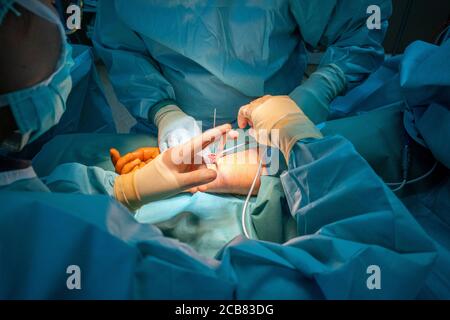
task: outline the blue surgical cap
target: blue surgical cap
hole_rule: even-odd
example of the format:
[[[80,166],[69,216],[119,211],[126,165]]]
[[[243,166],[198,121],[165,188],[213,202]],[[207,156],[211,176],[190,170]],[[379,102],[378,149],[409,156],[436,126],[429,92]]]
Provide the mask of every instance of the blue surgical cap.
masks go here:
[[[1,0],[0,3],[0,25],[2,24],[3,20],[6,15],[10,10],[16,14],[18,16],[20,16],[20,14],[13,6],[15,0]]]

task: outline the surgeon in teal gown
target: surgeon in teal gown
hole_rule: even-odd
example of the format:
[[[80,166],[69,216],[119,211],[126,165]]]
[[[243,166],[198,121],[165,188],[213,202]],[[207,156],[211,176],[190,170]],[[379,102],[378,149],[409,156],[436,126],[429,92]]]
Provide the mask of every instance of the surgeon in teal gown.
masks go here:
[[[374,112],[399,109],[403,110],[403,115],[400,119],[409,142],[411,160],[407,180],[412,181],[420,177],[425,177],[414,183],[409,184],[397,193],[414,217],[433,239],[439,254],[433,269],[428,278],[426,284],[418,297],[427,299],[450,298],[450,277],[448,271],[450,267],[450,145],[447,140],[450,135],[450,73],[441,70],[450,70],[450,29],[446,29],[438,44],[432,44],[421,41],[416,41],[406,48],[404,54],[390,58],[362,85],[351,90],[346,96],[336,99],[331,105],[333,117],[354,116],[358,118],[365,118]],[[415,172],[414,160],[418,158],[422,158],[420,162],[420,172]],[[392,130],[385,130],[381,134],[390,138]],[[384,122],[380,121],[381,128],[389,127],[387,118]],[[364,143],[362,150],[370,147],[372,143]],[[337,121],[352,122],[345,118]],[[399,176],[393,181],[402,181]],[[353,128],[358,128],[357,124],[353,123]],[[428,172],[432,173],[424,176]]]
[[[288,169],[281,177],[289,208],[289,213],[296,219],[298,236],[284,244],[238,238],[227,245],[215,259],[205,259],[187,246],[163,236],[156,226],[137,223],[130,212],[106,193],[114,175],[105,175],[101,170],[84,166],[78,163],[67,164],[66,170],[56,168],[46,179],[38,178],[29,164],[14,158],[11,154],[2,154],[0,176],[0,201],[2,205],[0,216],[0,298],[5,299],[109,299],[135,298],[234,299],[362,299],[416,298],[423,287],[437,257],[435,244],[415,220],[403,204],[375,173],[350,142],[338,135],[319,139],[307,139],[297,142],[290,153]],[[69,192],[52,187],[48,179],[66,176],[67,186],[90,191],[98,195]],[[81,271],[81,291],[67,287],[70,267],[76,265]],[[370,278],[373,265],[379,267],[381,283],[374,288]],[[70,182],[70,170],[76,173]]]
[[[353,1],[335,0],[319,1],[313,0],[215,1],[113,0],[100,0],[93,42],[97,53],[105,64],[118,98],[138,121],[136,131],[147,132],[158,125],[160,149],[176,145],[198,132],[194,120],[201,121],[204,128],[211,128],[216,108],[216,124],[235,122],[239,107],[265,94],[276,95],[290,95],[313,122],[320,123],[327,119],[329,113],[328,105],[335,97],[360,83],[383,62],[384,54],[382,43],[392,9],[390,0]],[[307,49],[313,50],[318,48],[325,51],[318,69],[302,84],[307,63]],[[375,4],[378,8],[379,27],[370,29],[366,23],[374,12],[367,9]],[[171,118],[167,122],[161,118]]]

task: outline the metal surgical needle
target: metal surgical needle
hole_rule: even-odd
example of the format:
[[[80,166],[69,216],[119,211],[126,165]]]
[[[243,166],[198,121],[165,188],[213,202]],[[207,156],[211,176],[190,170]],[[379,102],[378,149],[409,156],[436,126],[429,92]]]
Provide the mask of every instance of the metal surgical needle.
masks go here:
[[[236,146],[231,147],[222,151],[218,154],[217,153],[217,157],[220,157],[226,155],[226,154],[231,152],[241,147],[249,144],[249,142],[245,142],[243,143],[242,143]]]
[[[217,111],[216,107],[214,110],[213,123],[213,128],[217,127],[216,126],[216,109]],[[214,143],[213,151],[215,151],[212,153],[216,153],[216,143]]]

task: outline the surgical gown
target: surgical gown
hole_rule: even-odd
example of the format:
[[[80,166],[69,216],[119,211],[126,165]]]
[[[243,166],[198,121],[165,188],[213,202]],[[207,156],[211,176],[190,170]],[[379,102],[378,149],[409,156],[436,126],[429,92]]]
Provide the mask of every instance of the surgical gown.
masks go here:
[[[416,298],[429,274],[437,255],[435,245],[396,196],[386,186],[349,142],[340,136],[332,136],[322,140],[299,142],[292,151],[288,171],[280,177],[289,208],[288,212],[296,221],[298,236],[283,244],[257,240],[248,240],[238,237],[228,244],[215,259],[203,258],[188,246],[163,236],[156,226],[137,223],[128,210],[107,196],[51,192],[43,180],[36,177],[21,180],[3,187],[0,193],[2,208],[0,215],[0,298],[50,298],[71,299],[94,298],[243,299],[362,299]],[[81,290],[69,290],[66,284],[68,278],[67,267],[77,265],[81,271]],[[370,286],[370,266],[379,266],[380,289]],[[86,177],[86,170],[79,170],[77,181]]]
[[[431,44],[418,40],[407,47],[403,55],[387,59],[383,64],[365,83],[349,92],[346,96],[338,98],[331,104],[333,118],[358,114],[360,118],[377,111],[382,113],[390,109],[403,109],[402,125],[411,149],[411,162],[407,180],[420,180],[407,186],[398,194],[415,218],[433,239],[439,253],[437,261],[419,297],[425,299],[450,298],[450,145],[447,140],[450,135],[450,71],[450,39],[447,32],[447,38],[443,37],[441,44]],[[386,145],[399,138],[392,135],[392,130],[386,129],[388,123],[384,121],[379,134],[389,140]],[[370,138],[360,145],[359,150],[368,150],[379,143]],[[353,123],[352,129],[358,132],[359,127],[363,128],[364,122],[360,125]],[[398,177],[393,180],[390,176],[388,181],[402,181]],[[352,123],[344,118],[338,121]],[[420,173],[413,169],[421,166]],[[428,171],[433,174],[425,175]],[[387,156],[386,160],[392,161]]]
[[[384,55],[382,43],[392,9],[390,0],[346,1],[342,0],[314,1],[285,0],[243,1],[175,1],[153,0],[149,1],[101,0],[99,5],[93,42],[96,52],[106,65],[118,98],[138,120],[138,125],[133,129],[148,131],[156,112],[165,105],[175,103],[187,114],[202,122],[204,130],[212,125],[214,109],[217,109],[217,124],[234,123],[240,106],[265,94],[278,95],[289,94],[301,84],[307,63],[307,48],[327,48],[319,66],[335,64],[344,72],[348,89],[361,82],[382,63]],[[370,15],[366,12],[370,5],[378,5],[381,13],[381,29],[368,29],[366,22]]]

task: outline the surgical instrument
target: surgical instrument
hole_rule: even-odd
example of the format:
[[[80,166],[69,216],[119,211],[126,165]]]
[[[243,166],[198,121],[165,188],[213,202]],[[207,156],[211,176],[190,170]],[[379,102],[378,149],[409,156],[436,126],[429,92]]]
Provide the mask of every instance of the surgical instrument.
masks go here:
[[[234,153],[234,151],[242,147],[250,144],[250,142],[248,141],[246,142],[245,142],[235,146],[229,148],[221,151],[216,154],[216,158],[219,158],[227,155],[230,154]]]
[[[217,108],[214,108],[213,123],[213,128],[217,127],[216,126],[216,116]],[[216,153],[216,144],[214,144],[213,147],[213,153]]]

